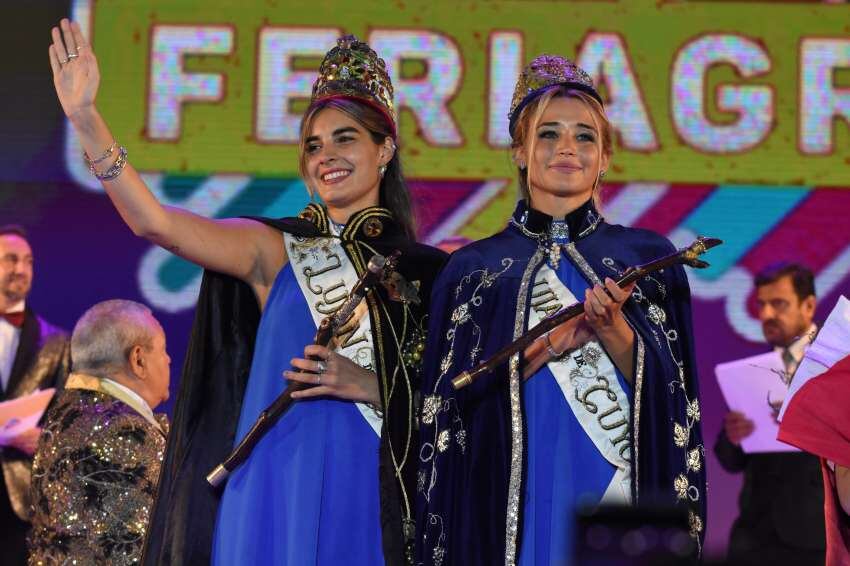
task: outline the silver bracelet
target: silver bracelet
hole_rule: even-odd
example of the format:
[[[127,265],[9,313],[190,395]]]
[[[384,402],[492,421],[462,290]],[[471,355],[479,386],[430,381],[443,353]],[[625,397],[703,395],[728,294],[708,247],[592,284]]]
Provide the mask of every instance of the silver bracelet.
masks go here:
[[[103,173],[97,173],[93,166],[90,168],[93,174],[99,181],[108,181],[117,178],[123,171],[127,163],[127,158],[128,154],[126,149],[124,146],[120,146],[117,160]]]
[[[94,165],[102,162],[110,157],[113,153],[117,145],[117,141],[113,140],[112,144],[108,147],[102,155],[96,159],[91,159],[85,151],[83,153],[83,158],[93,175],[95,171]]]
[[[559,353],[553,348],[549,335],[551,331],[544,334],[543,336],[546,349],[552,359],[558,360],[562,359],[567,352],[566,348],[563,352]]]

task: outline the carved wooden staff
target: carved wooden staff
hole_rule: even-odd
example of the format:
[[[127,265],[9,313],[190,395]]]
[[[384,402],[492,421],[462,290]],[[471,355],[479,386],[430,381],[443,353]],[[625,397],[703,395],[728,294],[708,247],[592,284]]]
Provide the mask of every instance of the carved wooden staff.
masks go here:
[[[511,356],[522,351],[541,336],[563,323],[583,313],[584,309],[583,303],[577,302],[548,317],[514,341],[477,366],[460,374],[451,381],[454,389],[460,389],[469,385],[478,378],[493,371],[502,364],[508,361]],[[616,283],[621,289],[648,274],[673,265],[682,264],[701,269],[708,267],[708,263],[697,258],[709,249],[721,244],[723,240],[700,236],[692,244],[669,255],[639,266],[628,268]]]
[[[316,386],[291,381],[280,395],[260,415],[252,427],[242,440],[224,461],[213,469],[206,477],[207,482],[214,487],[220,486],[235,469],[247,459],[258,442],[288,410],[296,400],[292,398],[292,392]],[[373,255],[367,264],[367,268],[357,281],[345,301],[337,311],[321,320],[314,339],[314,344],[325,346],[330,343],[337,329],[346,323],[362,300],[374,285],[378,284],[394,270],[401,252],[396,250],[386,258],[378,254]]]

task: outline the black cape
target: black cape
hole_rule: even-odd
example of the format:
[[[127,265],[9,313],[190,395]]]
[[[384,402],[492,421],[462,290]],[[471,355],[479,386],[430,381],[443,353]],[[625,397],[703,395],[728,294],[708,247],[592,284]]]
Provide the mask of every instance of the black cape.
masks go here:
[[[254,293],[247,283],[219,273],[205,270],[203,278],[155,503],[152,511],[143,561],[147,565],[209,564],[220,492],[208,485],[205,476],[226,458],[232,448],[251,365],[254,345],[261,314]],[[397,249],[403,252],[397,269],[410,283],[418,282],[421,305],[410,307],[414,317],[425,329],[431,286],[447,257],[442,251],[411,241],[385,208],[372,207],[353,214],[341,235],[344,249],[360,275],[373,251],[386,255]],[[415,463],[411,457],[402,471],[403,482],[397,480],[392,463],[388,439],[395,439],[394,446],[403,446],[413,422],[407,398],[418,390],[418,383],[395,383],[398,394],[383,402],[385,416],[381,439],[379,468],[384,557],[388,564],[403,564],[412,550],[413,525],[402,509],[403,492],[412,503],[415,486]],[[329,221],[325,209],[313,203],[297,218],[254,219],[295,236],[312,237],[328,235]],[[377,374],[381,380],[391,379],[392,370],[416,344],[404,344],[400,353],[390,336],[376,333],[374,337]],[[372,318],[379,317],[383,327],[402,318],[404,304],[390,300],[381,286],[368,297]],[[411,373],[418,376],[419,368],[406,363]]]

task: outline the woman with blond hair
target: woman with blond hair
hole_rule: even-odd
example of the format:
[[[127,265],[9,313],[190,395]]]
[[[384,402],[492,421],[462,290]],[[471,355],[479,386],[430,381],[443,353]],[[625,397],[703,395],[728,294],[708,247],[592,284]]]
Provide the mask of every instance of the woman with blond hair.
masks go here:
[[[614,281],[628,268],[673,252],[671,243],[656,233],[606,223],[599,210],[600,183],[612,160],[612,132],[601,98],[587,73],[563,57],[540,55],[520,75],[509,114],[512,151],[522,197],[504,231],[456,251],[435,283],[425,369],[418,484],[418,558],[425,564],[566,564],[574,560],[574,515],[577,508],[605,504],[685,505],[691,532],[697,544],[704,532],[705,484],[687,278],[680,267],[668,268],[621,290]],[[450,381],[502,348],[552,313],[577,301],[584,302],[584,315],[554,329],[501,368],[456,392]]]

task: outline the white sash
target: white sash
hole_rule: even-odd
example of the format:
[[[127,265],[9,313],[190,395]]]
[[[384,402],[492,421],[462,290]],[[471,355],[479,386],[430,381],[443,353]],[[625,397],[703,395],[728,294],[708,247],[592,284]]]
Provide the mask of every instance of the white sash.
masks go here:
[[[630,503],[631,451],[629,435],[630,408],[628,398],[617,378],[615,368],[601,344],[595,339],[561,360],[551,360],[547,365],[558,383],[565,398],[583,429],[602,455],[617,469],[600,503]],[[548,265],[544,264],[535,278],[530,304],[529,328],[536,326],[547,316],[576,302],[576,298]]]
[[[357,273],[337,238],[302,238],[284,232],[284,238],[289,261],[317,328],[321,320],[341,307],[358,278]],[[368,306],[365,300],[360,303],[342,332],[338,332],[329,347],[367,370],[374,371],[374,347]],[[362,416],[380,438],[382,419],[374,410],[364,403],[355,403]]]

